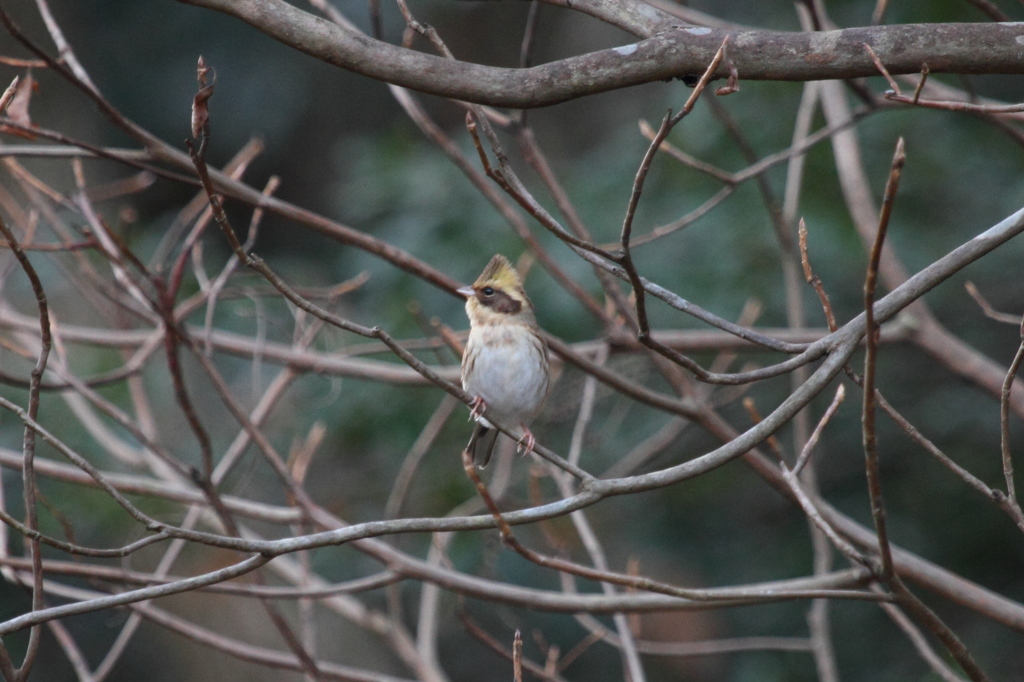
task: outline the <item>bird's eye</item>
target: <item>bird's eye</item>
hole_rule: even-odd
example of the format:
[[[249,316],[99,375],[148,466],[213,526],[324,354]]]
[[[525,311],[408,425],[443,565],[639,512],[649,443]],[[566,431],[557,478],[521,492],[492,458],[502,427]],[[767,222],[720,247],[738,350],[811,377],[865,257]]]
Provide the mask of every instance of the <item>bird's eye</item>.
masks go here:
[[[481,289],[481,292],[484,296],[489,297],[495,295],[495,288],[488,286]]]

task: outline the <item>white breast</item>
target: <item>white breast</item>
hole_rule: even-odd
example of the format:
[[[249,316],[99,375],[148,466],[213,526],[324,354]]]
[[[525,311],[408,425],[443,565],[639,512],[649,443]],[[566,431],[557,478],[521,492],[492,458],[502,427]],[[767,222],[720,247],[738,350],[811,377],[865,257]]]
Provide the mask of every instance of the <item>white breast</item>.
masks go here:
[[[530,419],[539,407],[546,393],[548,380],[544,345],[518,325],[488,325],[472,329],[468,343],[477,354],[472,372],[464,378],[464,389],[471,394],[483,398],[487,412],[500,421],[514,425]]]

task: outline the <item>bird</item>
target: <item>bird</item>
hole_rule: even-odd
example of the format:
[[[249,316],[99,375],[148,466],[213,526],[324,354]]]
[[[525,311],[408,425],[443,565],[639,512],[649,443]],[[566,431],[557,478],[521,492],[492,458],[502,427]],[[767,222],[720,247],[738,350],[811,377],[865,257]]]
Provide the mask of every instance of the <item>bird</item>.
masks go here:
[[[527,425],[538,412],[547,393],[549,382],[549,365],[547,347],[535,318],[533,305],[525,293],[519,273],[505,256],[496,254],[471,286],[461,288],[456,291],[466,298],[466,312],[470,322],[470,332],[462,355],[461,377],[463,389],[472,396],[471,418],[477,422],[467,448],[482,469],[489,461],[498,432],[488,417],[505,426],[518,425],[524,432],[519,444],[527,455],[535,446],[535,438]]]

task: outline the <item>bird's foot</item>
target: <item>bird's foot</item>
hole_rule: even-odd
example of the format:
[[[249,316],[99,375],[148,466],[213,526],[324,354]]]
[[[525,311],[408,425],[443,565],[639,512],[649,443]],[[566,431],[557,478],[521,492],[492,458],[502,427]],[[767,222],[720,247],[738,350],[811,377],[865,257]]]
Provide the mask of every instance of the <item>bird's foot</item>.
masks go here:
[[[479,396],[475,396],[472,401],[471,408],[470,420],[479,420],[486,406],[483,398]]]
[[[524,428],[524,434],[521,439],[517,443],[517,449],[522,451],[523,456],[530,454],[534,449],[536,442],[535,438],[531,431],[527,428]]]

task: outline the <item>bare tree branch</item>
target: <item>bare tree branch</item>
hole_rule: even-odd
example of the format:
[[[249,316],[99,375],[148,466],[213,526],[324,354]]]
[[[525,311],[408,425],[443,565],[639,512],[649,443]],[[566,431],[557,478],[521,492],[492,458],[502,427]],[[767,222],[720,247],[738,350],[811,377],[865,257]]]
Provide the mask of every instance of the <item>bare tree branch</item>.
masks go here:
[[[968,73],[1022,73],[1016,39],[1024,34],[1024,29],[1014,24],[933,24],[876,26],[817,33],[792,33],[765,31],[731,31],[701,27],[677,27],[666,21],[637,43],[523,69],[507,69],[438,58],[391,45],[337,27],[280,0],[178,0],[185,3],[226,13],[242,20],[279,41],[316,58],[363,75],[422,92],[480,104],[526,109],[554,104],[585,96],[670,78],[695,77],[702,72],[726,37],[731,41],[730,57],[744,80],[798,81],[861,78],[878,73],[862,45],[870,43],[892,74],[918,73],[926,60],[933,72]],[[729,71],[724,68],[718,75],[725,78]]]

